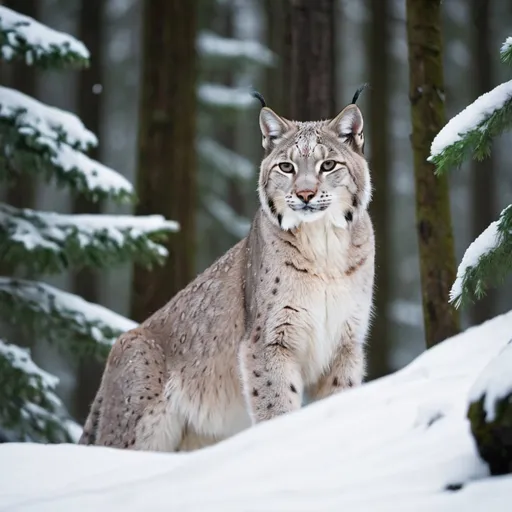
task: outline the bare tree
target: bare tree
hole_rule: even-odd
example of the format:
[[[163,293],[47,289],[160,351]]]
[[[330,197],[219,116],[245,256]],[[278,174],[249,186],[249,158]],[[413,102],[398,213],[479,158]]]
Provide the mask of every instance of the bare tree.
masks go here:
[[[452,225],[450,211],[448,176],[437,177],[434,173],[434,166],[427,161],[433,139],[445,124],[443,58],[441,30],[441,0],[406,0],[407,35],[409,54],[409,90],[411,106],[412,132],[411,140],[414,159],[416,194],[416,215],[420,260],[420,267],[424,323],[427,347],[431,347],[459,331],[459,319],[457,311],[448,303],[449,291],[456,275],[456,269]]]
[[[283,86],[286,90],[285,97],[289,97],[289,106],[282,114],[290,118],[301,121],[330,118],[334,116],[336,107],[335,102],[335,40],[334,35],[335,13],[335,0],[287,0],[286,19],[285,25],[282,29],[285,37],[285,60],[282,64],[286,70]]]
[[[136,209],[137,214],[162,214],[167,218],[180,221],[180,232],[171,236],[166,245],[169,251],[169,256],[164,266],[149,271],[137,266],[134,272],[131,318],[141,321],[158,309],[194,277],[196,189],[195,135],[196,107],[196,2],[185,2],[181,0],[153,0],[144,4],[142,88],[141,94],[138,148],[138,190],[139,202]]]
[[[370,209],[375,232],[376,244],[376,263],[375,314],[370,335],[369,367],[368,372],[370,378],[376,378],[385,375],[391,370],[389,364],[391,326],[387,315],[390,299],[390,237],[388,232],[390,219],[389,210],[389,187],[390,137],[389,139],[390,100],[389,79],[390,69],[389,40],[390,2],[386,0],[370,0],[371,22],[369,28],[368,43],[369,81],[374,86],[369,89],[369,119],[370,163],[374,192]]]
[[[472,52],[474,56],[473,68],[475,72],[474,79],[474,94],[479,96],[493,89],[492,74],[492,64],[495,51],[491,35],[490,24],[490,10],[491,4],[490,0],[474,0],[471,4],[474,32],[472,39],[473,43]],[[473,238],[478,237],[496,217],[495,204],[495,161],[494,152],[491,151],[485,161],[473,163],[472,184],[472,196],[471,221]],[[486,294],[472,309],[472,319],[475,324],[479,324],[492,317],[495,309],[496,295],[495,291],[491,289]]]

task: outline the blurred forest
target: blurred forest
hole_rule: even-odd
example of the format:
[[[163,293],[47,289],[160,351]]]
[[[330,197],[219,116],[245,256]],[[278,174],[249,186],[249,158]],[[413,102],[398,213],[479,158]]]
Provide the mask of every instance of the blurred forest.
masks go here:
[[[127,265],[106,271],[83,270],[50,278],[46,281],[140,322],[247,233],[257,203],[256,182],[262,151],[258,120],[259,104],[247,95],[248,87],[261,91],[270,107],[281,115],[299,120],[332,117],[346,105],[362,82],[371,83],[358,102],[365,118],[366,148],[375,189],[371,209],[377,240],[376,314],[369,345],[371,379],[401,368],[425,349],[414,203],[414,176],[410,137],[409,73],[404,0],[199,0],[192,2],[125,0],[6,0],[2,4],[81,39],[91,52],[91,68],[78,72],[41,71],[15,63],[1,66],[1,82],[52,105],[75,112],[100,140],[94,157],[121,172],[137,186],[140,202],[132,212],[143,214],[159,213],[180,222],[183,230],[169,236],[170,257],[165,267],[155,269],[153,278],[144,270]],[[503,81],[507,70],[499,62],[499,48],[512,26],[512,3],[499,0],[446,0],[442,1],[446,114],[448,120],[481,94]],[[498,139],[491,158],[449,173],[450,194],[457,263],[470,242],[499,215],[512,193],[508,157],[512,134]],[[83,422],[101,377],[102,364],[92,361],[77,363],[47,343],[23,339],[31,347],[34,360],[61,378],[59,392],[77,421]],[[88,203],[31,177],[13,189],[0,188],[0,199],[16,206],[68,212],[132,213],[131,207]],[[473,307],[460,312],[463,328],[510,309],[512,286],[498,288]],[[308,38],[314,24],[324,35],[320,47],[311,47]],[[171,118],[158,118],[158,109],[172,113]],[[192,40],[197,51],[182,51]]]

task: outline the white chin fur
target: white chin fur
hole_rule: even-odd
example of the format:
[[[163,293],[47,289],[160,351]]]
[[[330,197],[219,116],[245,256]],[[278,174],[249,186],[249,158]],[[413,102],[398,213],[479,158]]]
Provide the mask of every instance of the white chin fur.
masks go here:
[[[326,211],[304,213],[298,212],[288,209],[284,214],[282,218],[281,224],[281,228],[285,230],[293,229],[297,227],[303,223],[308,223],[318,221],[326,215]]]

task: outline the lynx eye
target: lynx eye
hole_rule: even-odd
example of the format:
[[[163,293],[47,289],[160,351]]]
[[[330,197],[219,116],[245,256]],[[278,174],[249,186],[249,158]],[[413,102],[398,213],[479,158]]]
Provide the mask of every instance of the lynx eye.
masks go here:
[[[284,173],[293,173],[294,171],[294,165],[289,162],[283,162],[279,164],[279,169]]]
[[[323,162],[321,166],[321,172],[330,172],[334,170],[336,165],[336,162],[333,160],[327,160]]]

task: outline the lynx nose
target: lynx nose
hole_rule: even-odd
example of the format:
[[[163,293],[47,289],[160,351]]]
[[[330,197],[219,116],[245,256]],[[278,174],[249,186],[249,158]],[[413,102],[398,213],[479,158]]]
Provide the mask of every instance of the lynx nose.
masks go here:
[[[313,199],[316,193],[316,190],[311,190],[307,189],[309,190],[304,190],[296,191],[296,195],[300,198],[301,201],[307,204],[309,202]]]

